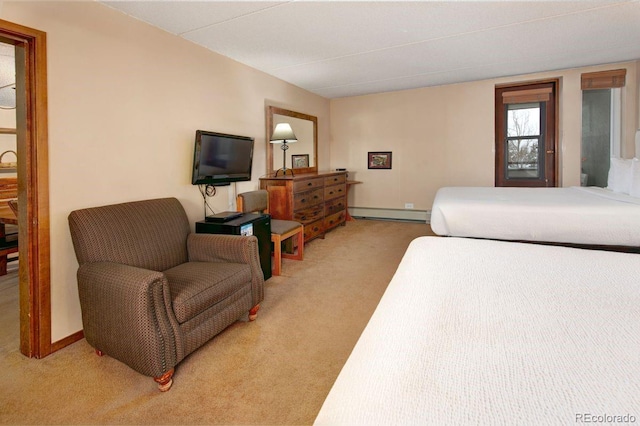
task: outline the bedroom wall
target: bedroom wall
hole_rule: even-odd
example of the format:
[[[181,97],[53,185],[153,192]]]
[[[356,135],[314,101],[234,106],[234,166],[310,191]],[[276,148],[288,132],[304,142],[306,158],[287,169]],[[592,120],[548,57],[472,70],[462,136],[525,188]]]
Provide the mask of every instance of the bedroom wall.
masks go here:
[[[636,86],[636,97],[637,101],[636,106],[636,137],[635,152],[635,156],[640,158],[640,59],[635,62],[636,66],[636,80],[635,78]]]
[[[554,78],[560,78],[559,140],[561,153],[559,174],[561,186],[574,186],[580,183],[581,94],[580,75],[585,72],[622,68],[627,68],[627,83],[623,91],[623,157],[634,156],[633,138],[638,125],[638,79],[639,61],[511,77],[363,96],[335,99],[331,100],[331,167],[346,167],[363,184],[354,186],[349,196],[349,206],[357,208],[404,209],[406,203],[413,203],[416,210],[430,210],[437,189],[443,186],[494,186],[494,89],[496,85]],[[367,170],[367,151],[393,151],[392,170]]]
[[[0,128],[9,129],[16,129],[16,109],[10,109],[0,108]],[[0,155],[8,151],[16,152],[16,134],[0,133]],[[18,175],[13,171],[8,171],[0,168],[0,178],[14,178]],[[2,160],[3,163],[11,162],[15,162],[17,159],[13,153],[6,153]]]
[[[2,2],[0,18],[47,32],[49,122],[52,336],[54,342],[82,329],[75,274],[77,268],[66,217],[73,209],[148,198],[174,196],[182,202],[192,223],[203,218],[203,201],[197,187],[191,185],[190,175],[195,129],[202,129],[255,137],[255,149],[252,182],[237,183],[237,192],[258,188],[258,178],[265,174],[265,102],[273,102],[279,106],[317,116],[319,125],[320,163],[328,164],[328,130],[329,104],[327,100],[214,53],[95,2]],[[228,210],[230,187],[221,187],[210,203],[216,212]]]

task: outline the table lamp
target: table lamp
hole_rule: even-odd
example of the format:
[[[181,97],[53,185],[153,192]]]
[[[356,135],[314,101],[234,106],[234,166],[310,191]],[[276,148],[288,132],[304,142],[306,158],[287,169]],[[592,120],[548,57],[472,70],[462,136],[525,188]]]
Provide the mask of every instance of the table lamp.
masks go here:
[[[297,139],[289,123],[278,123],[275,128],[272,136],[269,142],[274,144],[278,143],[282,143],[281,148],[283,152],[283,167],[275,172],[275,176],[277,177],[279,172],[283,170],[283,176],[287,174],[286,161],[286,152],[289,147],[287,144],[297,142]],[[294,175],[292,169],[288,169],[291,171],[292,176]]]

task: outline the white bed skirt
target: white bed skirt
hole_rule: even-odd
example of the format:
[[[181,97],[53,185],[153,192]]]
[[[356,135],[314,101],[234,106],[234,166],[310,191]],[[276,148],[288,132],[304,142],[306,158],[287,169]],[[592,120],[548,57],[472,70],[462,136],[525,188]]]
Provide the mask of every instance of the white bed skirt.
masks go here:
[[[630,416],[640,422],[640,255],[496,241],[453,238],[422,237],[412,242],[382,299],[325,401],[316,419],[317,425],[428,425],[487,424],[524,425],[579,424],[599,416]]]

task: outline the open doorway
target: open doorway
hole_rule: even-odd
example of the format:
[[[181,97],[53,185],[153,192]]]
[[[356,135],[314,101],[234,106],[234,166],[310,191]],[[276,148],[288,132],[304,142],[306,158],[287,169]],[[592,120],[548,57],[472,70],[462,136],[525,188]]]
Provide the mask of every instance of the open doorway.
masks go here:
[[[15,64],[16,134],[18,201],[20,207],[18,211],[19,265],[20,337],[20,351],[28,357],[41,358],[52,352],[51,333],[49,230],[48,177],[46,33],[6,21],[0,19],[0,42],[15,46]]]
[[[19,294],[18,271],[18,229],[17,215],[11,207],[17,205],[17,157],[15,75],[15,45],[0,42],[0,331],[0,351],[10,352],[18,349],[20,336],[19,331]]]

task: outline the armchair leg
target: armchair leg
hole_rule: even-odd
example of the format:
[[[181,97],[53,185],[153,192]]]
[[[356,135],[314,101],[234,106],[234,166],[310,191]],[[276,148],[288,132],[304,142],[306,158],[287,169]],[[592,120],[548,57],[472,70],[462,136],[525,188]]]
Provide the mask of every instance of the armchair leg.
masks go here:
[[[158,383],[158,387],[161,392],[168,391],[171,387],[173,382],[172,379],[175,369],[171,369],[160,377],[154,377],[154,381]],[[101,351],[97,349],[95,351],[98,356],[102,357],[105,354]],[[256,311],[257,313],[257,308]]]
[[[174,373],[175,370],[173,368],[161,376],[159,377],[155,377],[154,380],[158,383],[158,387],[161,392],[165,392],[169,390],[171,387],[173,382],[172,381],[172,377]]]
[[[256,319],[258,310],[259,310],[260,306],[261,305],[257,304],[249,311],[249,321],[253,321]]]

